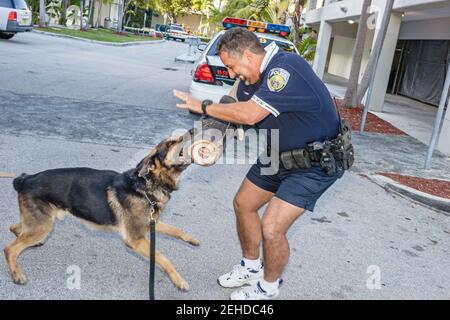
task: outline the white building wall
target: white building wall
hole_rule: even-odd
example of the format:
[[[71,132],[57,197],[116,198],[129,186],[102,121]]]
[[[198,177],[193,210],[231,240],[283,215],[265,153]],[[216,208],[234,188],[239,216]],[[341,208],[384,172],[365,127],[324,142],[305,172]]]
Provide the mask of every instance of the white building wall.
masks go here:
[[[304,14],[306,24],[312,24],[319,23],[323,20],[328,21],[342,21],[357,18],[360,16],[363,2],[360,0],[344,0],[342,1],[334,2],[324,7],[314,10],[312,8]],[[411,10],[415,10],[426,7],[430,7],[441,4],[448,4],[449,0],[395,0],[393,10],[398,12]],[[376,7],[381,8],[385,6],[385,0],[372,0],[372,5]]]
[[[328,69],[328,73],[349,79],[350,74],[352,62],[353,49],[355,45],[356,39],[339,35],[335,35],[334,38],[332,50]],[[361,78],[367,65],[369,59],[374,33],[373,31],[369,31],[366,38],[365,48],[361,65],[360,74]]]
[[[446,18],[432,19],[425,20],[413,21],[407,21],[402,23],[400,30],[399,39],[404,40],[450,40],[450,17]]]
[[[336,35],[334,38],[330,60],[328,69],[328,73],[349,79],[352,62],[352,50],[355,44],[355,39]]]

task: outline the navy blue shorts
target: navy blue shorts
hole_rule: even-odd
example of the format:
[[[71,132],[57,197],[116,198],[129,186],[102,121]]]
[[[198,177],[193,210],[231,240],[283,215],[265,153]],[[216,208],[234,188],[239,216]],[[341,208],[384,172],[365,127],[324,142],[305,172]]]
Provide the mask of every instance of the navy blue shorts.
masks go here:
[[[343,169],[339,168],[334,176],[329,176],[319,167],[313,167],[309,169],[303,169],[285,170],[280,163],[280,168],[276,174],[272,175],[262,175],[261,172],[262,165],[259,161],[251,167],[246,177],[258,187],[270,192],[275,193],[276,197],[298,207],[313,211],[316,203],[320,197],[337,179],[341,178],[344,173]]]

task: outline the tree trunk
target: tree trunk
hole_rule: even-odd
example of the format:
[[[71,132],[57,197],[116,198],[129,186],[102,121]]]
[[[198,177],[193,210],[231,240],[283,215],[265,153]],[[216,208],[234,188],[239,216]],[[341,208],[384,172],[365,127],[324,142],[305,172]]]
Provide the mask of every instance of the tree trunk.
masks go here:
[[[39,5],[39,17],[40,15],[39,23],[39,27],[46,27],[45,9],[45,0],[40,0]]]
[[[94,25],[94,20],[95,2],[97,1],[93,0],[90,0],[90,4],[88,18],[88,26],[90,25],[92,28]]]
[[[133,16],[132,14],[128,14],[126,18],[125,26],[129,26],[129,24]],[[135,17],[137,14],[138,8],[139,10],[138,5],[134,5],[134,10],[133,8],[134,14]]]
[[[123,26],[124,7],[124,1],[126,0],[120,0],[119,5],[118,13],[118,17],[117,32],[120,33],[122,32]]]
[[[79,11],[80,17],[79,17],[80,19],[80,30],[83,30],[83,18],[84,4],[84,0],[80,0],[80,13]]]
[[[375,61],[377,57],[380,54],[386,34],[389,23],[392,10],[394,2],[394,0],[387,0],[386,3],[385,13],[388,17],[386,23],[380,26],[380,30],[377,37],[376,41],[367,66],[357,92],[357,101],[358,105],[361,104],[363,98],[369,86],[371,77],[373,72],[375,72],[374,67],[375,69]],[[382,19],[382,17],[378,17],[378,19]]]
[[[361,66],[365,45],[366,38],[368,29],[367,22],[369,16],[368,9],[371,4],[372,0],[364,0],[362,10],[361,16],[358,28],[355,46],[353,52],[352,65],[348,84],[343,103],[343,107],[349,108],[358,106],[357,95],[359,77]]]
[[[286,11],[282,13],[279,20],[280,20],[280,24],[285,25],[287,21],[287,11]]]
[[[98,28],[102,13],[102,10],[103,0],[100,0],[100,5],[98,14],[96,23],[95,24],[95,28]]]
[[[62,0],[61,5],[60,11],[60,15],[58,23],[61,25],[62,25],[66,26],[67,20],[67,9],[69,5],[69,0]]]
[[[294,31],[294,44],[297,48],[300,42],[301,41],[299,32],[300,26],[300,22],[302,7],[300,3],[300,0],[296,0],[295,2],[295,6],[293,19]]]

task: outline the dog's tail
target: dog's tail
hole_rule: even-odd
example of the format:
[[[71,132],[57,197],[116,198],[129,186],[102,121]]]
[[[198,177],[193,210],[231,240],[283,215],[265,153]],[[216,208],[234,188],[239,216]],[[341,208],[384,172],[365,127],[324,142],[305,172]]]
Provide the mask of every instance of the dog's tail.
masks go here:
[[[21,175],[13,180],[13,184],[14,188],[17,192],[20,192],[22,190],[23,184],[27,177],[27,174],[23,173]]]

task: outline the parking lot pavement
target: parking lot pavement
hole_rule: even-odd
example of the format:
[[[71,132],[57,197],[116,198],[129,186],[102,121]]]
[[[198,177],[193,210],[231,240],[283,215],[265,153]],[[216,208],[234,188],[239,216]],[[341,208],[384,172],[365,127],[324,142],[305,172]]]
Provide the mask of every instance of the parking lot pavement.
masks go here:
[[[0,115],[0,171],[15,173],[31,173],[50,168],[81,166],[122,171],[135,166],[158,141],[178,128],[188,128],[196,118],[174,108],[175,100],[171,95],[171,88],[187,89],[189,67],[176,65],[176,71],[164,71],[160,68],[185,50],[184,44],[171,42],[145,47],[107,48],[55,38],[42,45],[42,36],[30,34],[0,45],[0,56],[7,55],[9,64],[0,61]],[[314,213],[307,212],[297,221],[288,235],[292,255],[283,277],[285,282],[279,299],[447,299],[450,292],[449,266],[450,224],[447,216],[394,196],[354,172],[347,172],[319,201]],[[0,299],[148,299],[148,262],[126,248],[117,235],[89,230],[68,216],[64,221],[59,221],[45,245],[25,251],[19,261],[28,279],[28,285],[18,286],[11,282],[4,259],[0,258]],[[235,228],[232,200],[250,164],[240,165],[217,165],[207,168],[192,166],[182,175],[180,191],[176,191],[161,218],[165,222],[180,227],[199,238],[201,244],[198,248],[162,235],[157,236],[157,246],[174,264],[191,286],[188,292],[179,292],[161,270],[156,269],[156,299],[228,299],[231,290],[218,287],[216,279],[239,261],[241,255]],[[0,179],[0,248],[15,239],[8,229],[18,218],[17,197],[9,179]],[[79,290],[68,288],[73,270],[78,270],[81,277]],[[127,83],[134,74],[142,76],[144,80]],[[123,75],[122,87],[111,90],[119,82],[118,75]],[[32,63],[32,57],[48,54]],[[105,84],[104,79],[112,76],[114,80]],[[19,63],[26,56],[28,63]]]
[[[68,39],[51,37],[33,33],[20,34],[8,41],[1,41],[0,50],[0,81],[2,90],[25,94],[54,96],[95,101],[112,102],[128,105],[137,105],[147,107],[172,108],[176,100],[170,95],[172,88],[187,90],[189,85],[191,64],[175,63],[174,59],[181,54],[188,52],[188,45],[180,42],[170,41],[155,45],[124,47],[110,47],[75,41]]]

